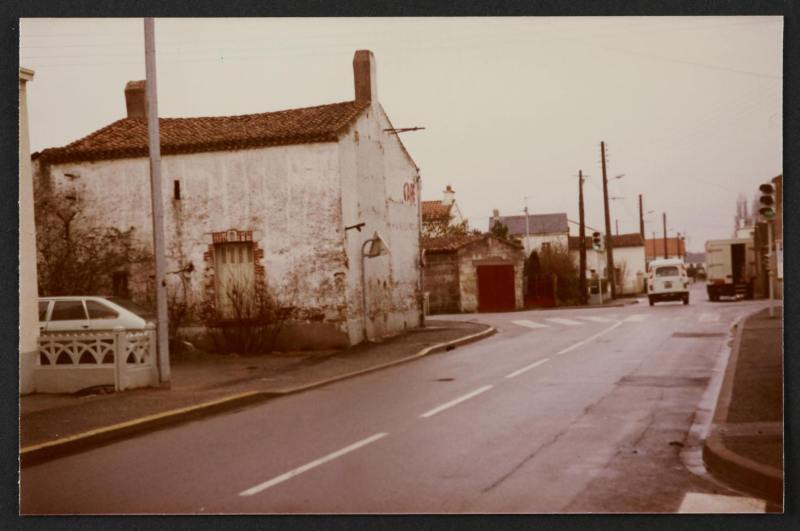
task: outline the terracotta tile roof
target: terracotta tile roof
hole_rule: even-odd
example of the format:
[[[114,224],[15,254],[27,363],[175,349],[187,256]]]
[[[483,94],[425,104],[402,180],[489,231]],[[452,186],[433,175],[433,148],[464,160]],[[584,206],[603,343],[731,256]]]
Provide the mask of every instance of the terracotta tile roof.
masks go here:
[[[644,246],[644,241],[639,233],[625,233],[627,234],[613,235],[611,237],[611,243],[614,248],[631,247],[635,247]],[[569,236],[568,241],[569,250],[580,250],[579,238],[578,236]],[[585,248],[591,250],[592,248],[592,238],[591,233],[587,231],[585,239]]]
[[[451,215],[450,212],[453,204],[448,205],[444,205],[441,200],[432,200],[430,201],[422,201],[422,218],[423,222],[444,221],[449,221]]]
[[[279,145],[336,141],[341,131],[355,119],[370,103],[346,102],[273,112],[234,116],[186,118],[160,118],[161,153],[167,155],[172,154],[232,150]],[[115,122],[63,147],[46,149],[32,156],[52,163],[140,157],[148,156],[146,121],[138,119],[125,118]]]
[[[553,214],[529,214],[529,234],[567,233],[569,229],[567,217],[566,213],[557,213]],[[500,216],[499,221],[509,228],[509,235],[524,236],[526,233],[525,215],[519,215],[517,216]],[[494,220],[490,218],[490,226],[494,224]]]
[[[499,238],[488,234],[467,234],[463,235],[451,235],[433,238],[423,237],[421,241],[423,249],[428,253],[445,252],[453,252],[460,248],[475,242],[487,239],[491,239],[522,249],[522,245],[516,242]]]

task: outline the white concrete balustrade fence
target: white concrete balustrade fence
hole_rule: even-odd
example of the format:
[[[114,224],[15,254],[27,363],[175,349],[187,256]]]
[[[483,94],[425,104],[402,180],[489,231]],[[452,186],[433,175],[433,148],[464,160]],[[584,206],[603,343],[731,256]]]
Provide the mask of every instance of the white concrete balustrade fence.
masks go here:
[[[36,392],[53,393],[69,393],[95,386],[113,385],[116,391],[158,385],[156,330],[152,323],[144,330],[126,330],[118,327],[112,331],[102,331],[43,334],[39,339],[39,360],[34,372],[34,386]]]

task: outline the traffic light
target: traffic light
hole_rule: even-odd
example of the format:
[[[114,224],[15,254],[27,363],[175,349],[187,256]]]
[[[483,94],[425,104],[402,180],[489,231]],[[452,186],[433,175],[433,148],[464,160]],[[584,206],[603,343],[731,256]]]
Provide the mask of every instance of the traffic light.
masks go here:
[[[592,241],[593,249],[596,251],[602,251],[602,243],[601,236],[599,232],[593,232],[592,235]]]
[[[765,219],[772,219],[775,215],[775,195],[774,197],[775,190],[773,184],[766,183],[759,186],[759,189],[762,195],[760,196],[759,201],[761,205],[759,212]]]

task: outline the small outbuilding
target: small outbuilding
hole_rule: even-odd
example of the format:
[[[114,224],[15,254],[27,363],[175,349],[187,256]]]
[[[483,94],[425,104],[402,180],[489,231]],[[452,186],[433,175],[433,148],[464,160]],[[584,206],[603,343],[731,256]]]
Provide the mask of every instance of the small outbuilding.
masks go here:
[[[422,239],[425,256],[425,265],[423,271],[423,288],[428,298],[428,310],[430,314],[446,313],[495,312],[510,311],[523,308],[523,270],[524,258],[523,247],[518,243],[490,235],[465,234]]]

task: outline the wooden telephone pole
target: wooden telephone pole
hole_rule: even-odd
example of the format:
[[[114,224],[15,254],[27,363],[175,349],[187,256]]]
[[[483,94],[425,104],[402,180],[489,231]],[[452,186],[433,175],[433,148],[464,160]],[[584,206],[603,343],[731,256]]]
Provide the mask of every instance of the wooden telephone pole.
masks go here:
[[[662,214],[663,231],[664,249],[664,259],[668,258],[667,232],[666,223],[666,214],[664,211]]]
[[[639,194],[639,216],[640,232],[643,242],[645,238],[644,222],[643,215],[643,207],[642,194]]]
[[[603,141],[601,141],[601,157],[603,180],[603,191],[605,214],[605,238],[607,258],[607,275],[611,290],[611,296],[612,300],[616,298],[615,273],[612,244],[608,191],[606,164],[605,146]]]
[[[583,185],[584,179],[582,174],[582,170],[579,170],[579,243],[580,247],[579,256],[579,280],[580,300],[581,304],[587,304],[586,276],[586,256],[585,233],[584,201],[583,194]]]

